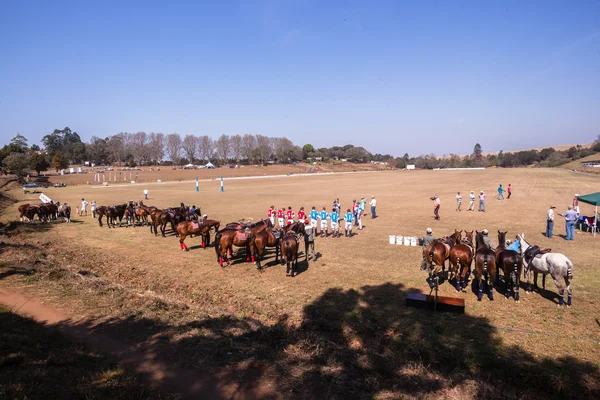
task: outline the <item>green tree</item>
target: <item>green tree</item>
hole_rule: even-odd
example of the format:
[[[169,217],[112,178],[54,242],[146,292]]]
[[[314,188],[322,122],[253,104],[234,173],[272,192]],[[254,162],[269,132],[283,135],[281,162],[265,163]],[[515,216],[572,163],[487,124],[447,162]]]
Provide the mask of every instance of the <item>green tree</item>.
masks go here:
[[[43,154],[35,153],[30,156],[29,163],[29,168],[30,168],[36,171],[38,176],[39,176],[41,171],[45,171],[50,167],[50,163],[48,161],[46,154]]]
[[[68,168],[69,162],[68,160],[62,153],[58,152],[53,156],[52,161],[52,167],[55,168],[56,172],[57,172],[62,169]]]
[[[12,145],[20,149],[19,153],[20,152],[25,153],[28,149],[28,143],[27,145],[28,140],[23,136],[19,133],[18,133],[10,140],[10,145]]]
[[[77,132],[73,132],[68,126],[61,130],[56,129],[50,134],[43,137],[42,141],[50,157],[54,157],[57,152],[61,152],[67,159],[71,159],[73,156],[73,145],[77,143],[81,143],[81,139]],[[81,156],[80,150],[77,155],[77,158]]]
[[[36,152],[41,150],[41,149],[37,144],[33,144],[30,148],[31,153],[32,152]]]
[[[473,152],[473,157],[476,161],[480,161],[482,158],[482,148],[480,144],[478,143],[475,144]]]
[[[308,158],[310,154],[314,152],[315,150],[312,144],[305,144],[302,148],[303,155],[304,159]]]
[[[23,171],[28,167],[29,163],[29,157],[25,154],[16,152],[11,154],[4,158],[3,163],[7,171],[11,173],[16,174],[19,182],[23,182]]]

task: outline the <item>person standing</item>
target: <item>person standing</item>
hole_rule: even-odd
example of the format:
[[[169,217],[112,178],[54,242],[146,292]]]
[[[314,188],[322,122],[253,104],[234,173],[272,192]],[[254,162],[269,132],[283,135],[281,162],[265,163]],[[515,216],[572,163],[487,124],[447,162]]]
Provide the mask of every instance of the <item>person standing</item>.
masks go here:
[[[326,207],[323,207],[322,211],[321,211],[319,216],[321,221],[320,232],[321,237],[325,231],[325,237],[329,236],[328,235],[328,221],[329,215],[326,210]],[[332,207],[333,210],[335,210],[335,207]]]
[[[277,212],[278,224],[279,228],[283,228],[284,226],[284,208],[280,208]]]
[[[288,226],[293,224],[295,216],[291,206],[288,206],[288,211],[287,209],[286,216],[287,222],[286,222]]]
[[[546,237],[548,238],[552,238],[553,234],[553,230],[555,214],[554,213],[555,206],[550,206],[549,210],[547,212],[547,218]]]
[[[300,209],[298,213],[298,221],[304,221],[306,218],[306,214],[304,210],[304,207],[300,207]]]
[[[271,222],[272,225],[275,226],[275,214],[274,205],[272,205],[268,210],[268,217]]]
[[[344,217],[345,223],[345,235],[346,237],[350,236],[351,237],[352,236],[352,232],[353,214],[350,208],[348,208],[346,213]]]
[[[574,210],[577,214],[578,217],[580,214],[579,202],[578,200],[579,194],[575,194],[573,200],[573,206]]]
[[[143,192],[144,196],[144,199],[147,200],[148,200],[148,194],[149,192],[147,188],[146,189],[145,188]]]
[[[488,236],[488,230],[486,229],[484,229],[482,233],[483,233],[483,241],[486,246],[490,249],[494,251],[495,251],[495,248],[493,240]]]
[[[484,191],[480,191],[479,200],[479,210],[477,211],[484,212],[485,212],[485,201],[486,197]]]
[[[508,197],[507,195],[507,199],[510,199],[512,192],[512,188],[510,182],[507,189]]]
[[[441,204],[438,195],[436,195],[433,197],[434,205],[434,219],[438,220],[440,219],[439,212],[440,206]]]
[[[96,212],[97,206],[95,201],[92,201],[91,206],[91,208],[92,218],[96,218]]]
[[[457,206],[456,211],[461,211],[462,200],[462,196],[460,192],[458,192],[456,196],[456,198]]]
[[[88,203],[83,197],[82,199],[81,216],[87,216],[87,207]]]
[[[425,254],[425,252],[428,246],[435,241],[435,239],[432,235],[432,231],[431,227],[426,229],[426,234],[422,239],[422,263],[420,269],[422,270],[426,270],[427,268],[427,264]]]
[[[469,197],[470,202],[467,211],[474,211],[474,207],[475,199],[474,191],[471,191]]]
[[[337,211],[337,209],[333,208],[330,216],[331,220],[332,235],[334,238],[339,236],[339,215]]]
[[[354,219],[354,225],[357,226],[358,226],[357,216],[358,204],[355,199],[354,201],[353,199],[352,212]]]
[[[574,209],[575,208],[571,205],[570,205],[565,213],[562,214],[566,221],[566,240],[574,240],[574,230],[575,224],[578,218],[577,214]]]
[[[362,196],[359,204],[359,207],[363,209],[364,210],[365,210],[366,202],[364,196]]]
[[[314,228],[316,234],[317,229],[317,225],[318,213],[315,206],[313,206],[309,214],[310,218],[310,222],[312,227]]]
[[[359,204],[359,206],[357,212],[357,217],[356,217],[358,221],[359,230],[362,230],[363,228],[362,223],[362,219],[364,210],[362,205]]]
[[[308,258],[314,260],[316,259],[315,248],[315,230],[311,224],[310,224],[308,219],[302,220],[305,224],[305,232],[311,254],[307,255]]]
[[[504,200],[504,196],[503,193],[504,191],[501,183],[498,188],[498,193],[496,197],[497,200]]]
[[[372,200],[370,202],[371,211],[372,219],[376,218],[376,206],[377,200],[376,202],[375,196],[372,196]]]
[[[337,198],[336,201],[336,205],[337,213],[340,214],[341,214],[341,203],[339,198]]]

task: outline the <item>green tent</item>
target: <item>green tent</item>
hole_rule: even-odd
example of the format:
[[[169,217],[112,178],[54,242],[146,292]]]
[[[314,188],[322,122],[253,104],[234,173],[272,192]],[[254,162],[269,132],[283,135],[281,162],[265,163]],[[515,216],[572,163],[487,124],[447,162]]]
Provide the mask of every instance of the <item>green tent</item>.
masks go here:
[[[593,227],[594,237],[596,234],[597,221],[598,213],[598,206],[600,203],[600,192],[596,192],[596,193],[589,194],[581,196],[578,197],[578,200],[584,203],[585,203],[596,206],[595,207],[594,223]]]

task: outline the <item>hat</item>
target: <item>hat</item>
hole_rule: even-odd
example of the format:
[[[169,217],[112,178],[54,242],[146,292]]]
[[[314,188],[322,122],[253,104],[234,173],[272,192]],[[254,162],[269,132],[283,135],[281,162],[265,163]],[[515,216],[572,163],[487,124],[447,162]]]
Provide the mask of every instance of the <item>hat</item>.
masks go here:
[[[206,218],[207,216],[207,214],[203,214],[203,218]]]
[[[482,191],[481,189],[480,193],[484,193],[483,189]]]
[[[580,195],[579,194],[575,194],[575,197],[579,197]]]
[[[481,232],[486,235],[488,234],[488,230],[486,229],[485,229]]]
[[[550,206],[550,208],[554,209],[555,208],[557,207],[555,206]]]
[[[432,233],[432,229],[431,228],[427,228],[426,231],[428,233]]]
[[[573,208],[572,204],[571,206],[570,204],[568,207],[569,210],[572,210]]]
[[[372,198],[375,198],[375,196],[372,196]]]

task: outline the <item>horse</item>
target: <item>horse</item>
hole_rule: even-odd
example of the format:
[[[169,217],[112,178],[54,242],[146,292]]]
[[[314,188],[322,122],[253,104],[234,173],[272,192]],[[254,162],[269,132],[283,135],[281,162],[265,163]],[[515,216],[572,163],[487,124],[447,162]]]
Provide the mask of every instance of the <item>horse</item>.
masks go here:
[[[193,234],[200,234],[205,227],[204,223],[199,222],[189,221],[184,221],[177,224],[176,232],[179,237],[180,247],[181,250],[188,251],[188,248],[184,241],[187,236]]]
[[[298,240],[297,236],[293,233],[289,232],[290,233],[285,234],[281,240],[281,246],[282,256],[286,263],[286,276],[290,277],[294,277],[295,271],[297,266],[298,254]]]
[[[494,279],[496,272],[496,253],[485,244],[483,240],[483,232],[476,231],[476,241],[475,264],[475,277],[478,282],[478,301],[482,301],[483,289],[483,282],[482,278],[485,279],[485,282],[488,287],[490,301],[495,299],[493,297]]]
[[[202,231],[202,247],[205,248],[210,245],[210,229],[214,229],[215,233],[219,231],[220,225],[220,221],[216,220],[203,219],[201,223],[205,226],[204,227]]]
[[[40,206],[38,205],[29,205],[24,211],[24,217],[27,218],[30,224],[33,224],[34,222],[35,215],[37,215],[41,222],[41,217],[39,212]]]
[[[106,217],[106,223],[109,224],[109,220],[107,214],[106,216],[106,212],[108,208],[107,206],[100,206],[96,208],[96,213],[98,217],[98,222],[100,227],[104,226],[103,225],[102,222],[102,217]]]
[[[157,230],[157,226],[159,222],[158,219],[163,210],[159,209],[156,209],[150,212],[150,222],[151,220],[150,227],[150,232],[155,234],[155,236],[158,235]]]
[[[522,233],[518,238],[523,256],[523,260],[525,267],[525,274],[527,275],[528,289],[531,290],[530,277],[531,270],[534,272],[534,284],[537,289],[537,277],[538,273],[543,274],[543,289],[545,289],[545,280],[546,274],[550,274],[559,291],[559,301],[558,306],[564,305],[564,292],[566,287],[568,294],[567,307],[572,306],[572,293],[571,282],[573,278],[573,272],[574,268],[573,264],[566,256],[561,253],[552,253],[548,248],[545,252],[537,246],[529,244],[525,239]],[[562,285],[561,278],[565,280],[565,287]]]
[[[166,238],[165,232],[167,223],[170,223],[173,232],[176,233],[176,224],[185,220],[185,213],[181,213],[179,209],[164,209],[158,217],[158,222],[161,226],[161,235]]]
[[[456,282],[455,287],[457,292],[459,292],[467,287],[468,278],[471,267],[474,254],[473,241],[473,231],[469,232],[465,231],[466,235],[466,239],[463,239],[450,250],[449,259],[450,265],[455,276]]]
[[[127,204],[121,204],[123,205],[110,206],[106,207],[105,212],[108,228],[111,228],[111,225],[116,225],[116,220],[119,219],[119,226],[121,226],[123,217],[127,208]]]
[[[451,249],[458,240],[461,232],[455,231],[455,233],[447,237],[435,241],[428,246],[425,250],[425,259],[428,266],[429,274],[427,281],[432,290],[436,286],[440,270],[445,271],[445,261],[449,256]]]
[[[251,251],[255,259],[256,264],[258,269],[262,269],[260,262],[260,258],[262,257],[266,247],[275,247],[276,253],[275,263],[279,263],[280,241],[283,235],[283,231],[280,229],[265,229],[254,234],[254,235],[250,243]]]
[[[246,261],[250,261],[251,256],[254,263],[255,259],[250,250],[250,242],[254,234],[264,230],[269,227],[272,227],[270,220],[266,219],[267,220],[262,220],[255,224],[249,225],[240,225],[235,229],[227,227],[217,232],[215,236],[215,249],[217,257],[217,261],[222,267],[224,260],[229,265],[227,254],[232,255],[232,246],[243,247],[246,249]]]
[[[309,245],[308,240],[308,236],[306,235],[305,226],[304,222],[298,221],[288,225],[287,225],[282,228],[284,233],[288,233],[292,232],[299,236],[303,236],[305,247],[305,254],[306,260],[308,263],[308,247]]]
[[[64,222],[69,223],[71,222],[70,216],[71,214],[71,206],[65,203],[58,207],[58,210],[59,216],[62,216]]]
[[[25,203],[27,204],[23,204],[18,207],[20,221],[23,222],[24,218],[27,218],[26,213],[27,209],[32,205],[29,203]]]
[[[506,232],[502,232],[498,231],[498,246],[496,249],[496,263],[498,270],[502,269],[505,283],[505,298],[509,299],[511,290],[515,292],[515,301],[518,303],[520,299],[519,292],[520,282],[520,278],[523,268],[523,263],[522,256],[517,252],[512,250],[508,250],[505,248]],[[497,285],[499,282],[499,274],[498,273],[496,279]]]

